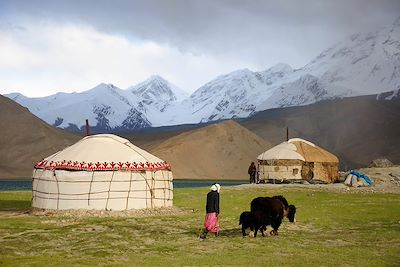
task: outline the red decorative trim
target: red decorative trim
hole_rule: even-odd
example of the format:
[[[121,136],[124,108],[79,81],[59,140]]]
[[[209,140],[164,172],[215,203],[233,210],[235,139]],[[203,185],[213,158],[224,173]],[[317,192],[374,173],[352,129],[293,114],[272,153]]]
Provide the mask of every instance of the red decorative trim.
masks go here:
[[[57,169],[64,170],[72,170],[95,171],[104,171],[127,170],[134,170],[138,171],[145,170],[171,170],[171,165],[165,162],[151,163],[148,162],[144,163],[129,162],[121,163],[122,162],[114,163],[115,162],[108,163],[106,162],[102,163],[98,162],[96,163],[88,162],[56,161],[57,162],[43,160],[35,164],[34,168],[39,169],[46,169],[53,170]]]

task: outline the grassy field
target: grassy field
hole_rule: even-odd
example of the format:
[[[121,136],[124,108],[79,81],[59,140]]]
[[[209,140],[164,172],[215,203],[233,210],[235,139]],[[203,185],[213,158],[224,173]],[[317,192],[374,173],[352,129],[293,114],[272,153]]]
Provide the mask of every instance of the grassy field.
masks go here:
[[[209,266],[213,265],[234,266],[400,266],[400,194],[364,193],[342,193],[319,190],[315,187],[305,188],[284,188],[270,189],[260,188],[244,189],[229,187],[224,187],[221,192],[221,225],[223,230],[220,237],[209,236],[204,242],[198,239],[202,226],[204,216],[205,196],[209,188],[175,189],[174,206],[188,211],[178,215],[163,215],[142,217],[86,218],[78,218],[71,216],[34,216],[21,212],[30,207],[31,192],[0,192],[0,266],[69,266],[73,265],[88,266]],[[282,194],[298,208],[297,222],[291,225],[286,219],[279,230],[279,236],[250,238],[242,238],[237,218],[243,210],[248,210],[250,201],[255,197]]]

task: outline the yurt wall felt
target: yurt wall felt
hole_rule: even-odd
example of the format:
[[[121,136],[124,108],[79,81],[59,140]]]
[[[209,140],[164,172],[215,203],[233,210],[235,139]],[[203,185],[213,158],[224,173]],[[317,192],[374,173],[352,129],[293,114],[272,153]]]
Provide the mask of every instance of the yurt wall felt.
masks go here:
[[[336,182],[339,177],[339,168],[338,163],[324,163],[318,162],[312,163],[306,162],[302,162],[286,160],[276,160],[272,161],[259,161],[259,168],[258,166],[259,174],[259,179],[275,179],[279,180],[290,179],[301,179],[308,180],[315,179],[323,181],[330,183]]]
[[[301,170],[303,162],[300,160],[258,160],[259,167],[258,165],[259,175],[259,179],[276,179],[280,180],[285,179],[302,179],[301,174]]]
[[[37,208],[63,210],[68,209],[122,210],[163,207],[172,207],[173,195],[172,175],[170,171],[163,170],[155,171],[143,171],[139,172],[133,171],[110,171],[96,172],[78,171],[72,172],[64,170],[47,170],[37,169],[35,171],[32,188],[32,206]]]
[[[75,144],[42,160],[36,164],[33,174],[32,195],[32,207],[61,210],[68,209],[122,210],[163,207],[172,207],[173,195],[173,177],[169,165],[153,155],[135,146],[125,139],[114,135],[95,135],[84,138]]]

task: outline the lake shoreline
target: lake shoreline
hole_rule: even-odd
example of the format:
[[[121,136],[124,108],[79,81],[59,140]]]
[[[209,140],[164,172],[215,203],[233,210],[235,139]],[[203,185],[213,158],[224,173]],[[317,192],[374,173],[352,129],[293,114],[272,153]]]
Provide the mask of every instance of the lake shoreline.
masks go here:
[[[211,180],[181,180],[177,179],[173,181],[173,188],[187,188],[204,187],[208,187],[214,183],[217,182],[221,184],[221,186],[233,186],[247,184],[247,181],[243,181],[225,180],[221,181]],[[28,190],[28,191],[32,190],[32,181],[26,179],[22,180],[12,179],[4,179],[0,181],[0,191],[24,191]]]

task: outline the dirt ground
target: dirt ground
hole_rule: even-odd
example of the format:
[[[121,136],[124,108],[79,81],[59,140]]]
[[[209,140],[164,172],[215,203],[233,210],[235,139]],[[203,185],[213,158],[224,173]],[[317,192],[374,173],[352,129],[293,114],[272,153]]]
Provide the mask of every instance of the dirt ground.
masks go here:
[[[354,192],[389,193],[400,193],[400,166],[392,166],[394,167],[376,168],[364,168],[356,170],[361,173],[368,176],[373,181],[373,185],[368,187],[348,187],[342,182],[331,184],[245,184],[236,186],[236,188],[255,188],[259,187],[274,188],[288,187],[303,188],[311,188],[323,190],[345,192]],[[343,173],[341,181],[346,177],[346,173]]]
[[[135,218],[144,217],[162,215],[177,215],[181,214],[190,213],[194,211],[175,207],[169,207],[167,208],[143,209],[138,210],[116,211],[108,211],[86,210],[81,209],[77,210],[63,210],[59,211],[39,209],[33,208],[17,210],[0,210],[0,218],[14,217],[27,216],[44,216],[49,218],[54,217],[64,217],[68,222],[70,218],[76,220],[80,218],[93,217],[101,218],[110,217],[137,217]]]

